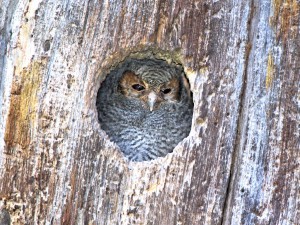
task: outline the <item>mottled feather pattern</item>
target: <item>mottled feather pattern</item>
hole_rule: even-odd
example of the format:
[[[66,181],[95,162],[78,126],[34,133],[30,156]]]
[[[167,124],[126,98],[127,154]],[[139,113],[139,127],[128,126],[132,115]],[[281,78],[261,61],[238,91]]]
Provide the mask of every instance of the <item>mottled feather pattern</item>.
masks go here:
[[[188,92],[183,84],[183,71],[179,68],[169,65],[165,62],[160,60],[145,60],[131,59],[126,61],[119,67],[113,70],[102,84],[97,97],[97,102],[98,116],[101,128],[105,131],[112,141],[116,143],[127,158],[133,161],[141,161],[150,160],[164,156],[172,151],[177,144],[189,134],[191,126],[193,104]],[[161,103],[158,108],[152,111],[144,107],[143,103],[137,98],[131,98],[124,95],[120,92],[119,82],[123,74],[127,70],[133,71],[139,77],[146,82],[153,88],[164,83],[175,77],[180,80],[179,101],[166,101]]]

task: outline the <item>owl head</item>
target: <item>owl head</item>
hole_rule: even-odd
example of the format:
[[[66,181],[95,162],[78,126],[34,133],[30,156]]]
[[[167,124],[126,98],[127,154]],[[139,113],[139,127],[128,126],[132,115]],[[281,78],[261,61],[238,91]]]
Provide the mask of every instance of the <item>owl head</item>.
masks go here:
[[[161,104],[168,103],[174,103],[179,101],[180,87],[180,81],[178,77],[173,77],[169,79],[162,79],[158,80],[153,77],[148,77],[142,76],[137,74],[132,71],[127,70],[123,74],[120,80],[119,85],[119,89],[121,93],[125,96],[129,98],[133,98],[138,99],[143,103],[144,108],[148,109],[151,111],[155,110],[159,108]]]
[[[160,109],[161,106],[166,105],[172,105],[180,102],[184,102],[186,103],[190,101],[190,91],[188,82],[182,70],[182,68],[171,65],[162,60],[132,60],[125,69],[121,72],[118,83],[118,92],[126,98],[136,100],[141,103],[145,110],[149,110],[151,112]]]

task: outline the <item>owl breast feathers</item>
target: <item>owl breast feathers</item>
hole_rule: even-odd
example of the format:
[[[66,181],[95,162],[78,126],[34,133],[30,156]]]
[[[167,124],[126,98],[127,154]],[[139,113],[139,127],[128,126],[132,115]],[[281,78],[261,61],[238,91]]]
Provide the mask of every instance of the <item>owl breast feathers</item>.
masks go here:
[[[112,71],[101,85],[97,97],[97,102],[98,116],[101,128],[105,131],[112,141],[116,143],[127,158],[133,161],[142,161],[154,159],[158,157],[162,157],[171,152],[177,144],[189,134],[191,126],[193,105],[188,83],[183,72],[179,67],[167,64],[165,61],[152,59],[129,59],[120,66]]]

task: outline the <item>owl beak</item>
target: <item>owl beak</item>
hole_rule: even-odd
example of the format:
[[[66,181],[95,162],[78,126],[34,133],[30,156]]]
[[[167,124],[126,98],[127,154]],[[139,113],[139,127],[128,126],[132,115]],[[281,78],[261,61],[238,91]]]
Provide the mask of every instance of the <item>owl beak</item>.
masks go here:
[[[148,96],[148,104],[151,112],[152,111],[153,111],[155,104],[157,100],[157,96],[155,92],[153,91],[151,91]]]

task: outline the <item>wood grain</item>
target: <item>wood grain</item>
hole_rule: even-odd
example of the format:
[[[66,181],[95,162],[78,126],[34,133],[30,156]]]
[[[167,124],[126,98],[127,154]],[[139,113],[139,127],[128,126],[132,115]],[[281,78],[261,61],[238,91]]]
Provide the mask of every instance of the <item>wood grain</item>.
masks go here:
[[[300,68],[299,1],[262,0],[190,1],[177,0],[133,1],[126,0],[86,1],[71,0],[47,1],[36,0],[26,1],[2,0],[0,14],[0,166],[0,207],[8,210],[13,224],[164,224],[204,224],[299,224],[300,218],[300,133]],[[127,57],[145,58],[150,56],[182,64],[189,80],[193,94],[194,110],[191,134],[177,146],[173,153],[153,161],[138,163],[126,161],[117,146],[110,142],[97,120],[96,99],[97,91],[108,72]]]

